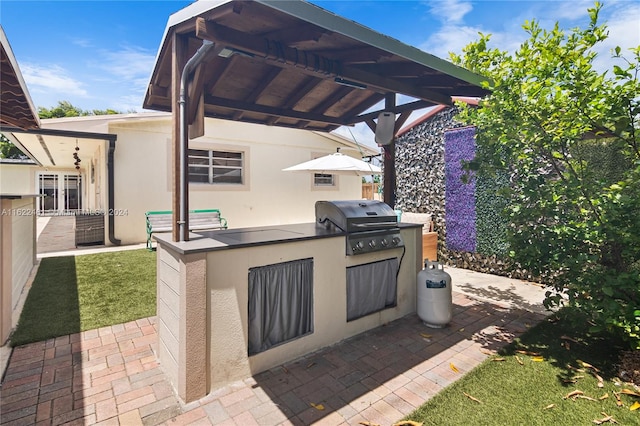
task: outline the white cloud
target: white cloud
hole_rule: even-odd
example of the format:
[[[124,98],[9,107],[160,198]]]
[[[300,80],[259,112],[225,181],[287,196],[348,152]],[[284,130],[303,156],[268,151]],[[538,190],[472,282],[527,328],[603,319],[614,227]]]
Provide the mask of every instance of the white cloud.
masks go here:
[[[109,108],[125,112],[133,110],[141,111],[143,97],[155,59],[155,53],[138,47],[128,46],[114,50],[104,49],[97,50],[91,55],[91,59],[78,61],[73,64],[73,74],[67,69],[59,65],[21,63],[21,70],[33,99],[36,105],[49,107],[54,105],[60,100],[67,100],[76,106],[88,110]],[[72,43],[81,46],[90,41],[78,39]]]
[[[445,25],[436,32],[431,35],[419,48],[440,58],[449,60],[450,56],[450,52],[461,54],[463,48],[471,42],[480,39],[479,33],[487,34],[491,34],[489,47],[496,47],[502,50],[513,51],[517,49],[520,43],[524,38],[524,33],[521,29],[520,35],[504,32],[491,31],[484,28],[461,25]]]
[[[100,81],[100,86],[111,88],[109,92],[104,94],[108,103],[108,107],[119,111],[142,110],[142,101],[155,60],[155,54],[146,49],[132,46],[128,46],[115,50],[108,50],[104,49],[97,52],[97,60],[90,61],[89,67],[97,70],[93,78]]]
[[[125,94],[114,100],[114,104],[110,108],[123,112],[127,112],[131,111],[142,112],[143,93],[134,93],[132,94]]]
[[[446,22],[428,37],[426,41],[417,47],[444,59],[449,59],[449,52],[460,54],[463,47],[471,42],[479,39],[479,32],[491,35],[490,47],[494,47],[511,52],[515,51],[528,36],[521,27],[525,20],[537,20],[542,28],[551,29],[556,22],[560,22],[560,28],[568,32],[577,25],[584,29],[588,23],[587,9],[594,6],[592,1],[572,1],[542,2],[535,2],[532,9],[522,11],[508,23],[493,24],[487,23],[484,27],[466,25],[462,22]],[[600,72],[610,68],[616,61],[611,58],[611,50],[618,45],[626,52],[629,48],[640,45],[640,3],[626,1],[606,3],[600,13],[599,22],[608,24],[609,38],[597,46],[598,56],[594,62],[595,68]]]
[[[465,15],[469,13],[473,8],[470,2],[462,0],[438,0],[425,3],[429,6],[433,16],[446,23],[458,23],[462,21]]]
[[[72,44],[85,48],[89,48],[94,46],[91,40],[82,38],[73,38],[71,41]]]
[[[145,49],[137,47],[127,47],[114,51],[108,51],[104,50],[100,52],[101,62],[94,65],[103,69],[109,73],[119,78],[129,81],[139,80],[143,75],[145,79],[149,76],[155,61],[155,54]]]
[[[24,78],[30,91],[37,93],[42,93],[63,95],[62,98],[68,99],[64,97],[69,95],[83,97],[88,96],[87,91],[83,88],[84,83],[71,77],[66,69],[58,65],[36,65],[24,62],[21,66],[21,70]]]
[[[541,22],[546,28],[547,25],[552,25],[557,21],[561,21],[565,20],[572,21],[580,20],[588,16],[588,9],[594,7],[595,1],[591,0],[571,0],[569,1],[555,1],[539,2],[538,5],[540,8],[536,10],[535,14],[539,16],[533,15],[527,19],[535,19]]]
[[[460,26],[446,25],[428,37],[428,39],[418,47],[423,50],[440,58],[449,60],[449,52],[461,53],[463,47],[470,43],[470,42],[479,38],[479,28],[474,28],[462,25]]]
[[[631,57],[630,48],[640,46],[640,4],[629,2],[612,3],[611,7],[606,6],[602,9],[600,20],[607,25],[609,34],[608,38],[597,46],[597,50],[598,55],[594,62],[594,67],[600,72],[607,70],[612,68],[613,64],[624,65],[622,60],[612,58],[612,50],[617,46],[621,47],[623,56]]]

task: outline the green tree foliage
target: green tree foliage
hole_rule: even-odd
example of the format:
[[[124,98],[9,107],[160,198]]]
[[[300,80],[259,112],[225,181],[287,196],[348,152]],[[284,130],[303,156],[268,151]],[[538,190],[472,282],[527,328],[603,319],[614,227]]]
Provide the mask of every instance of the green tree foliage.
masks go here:
[[[43,119],[54,118],[73,117],[93,115],[99,115],[120,114],[120,112],[112,109],[100,110],[97,109],[93,110],[84,110],[71,104],[69,101],[58,101],[58,105],[52,108],[38,107],[38,116]]]
[[[503,171],[490,176],[486,174],[478,174],[476,178],[475,204],[476,214],[476,251],[486,256],[490,256],[494,255],[501,259],[507,258],[508,246],[506,233],[507,231],[509,222],[505,216],[500,213],[508,206],[508,197],[502,196],[503,188],[509,187],[509,175]]]
[[[590,315],[594,327],[619,331],[635,348],[640,348],[640,133],[640,45],[623,54],[620,48],[614,49],[613,55],[624,60],[625,66],[615,65],[609,72],[599,73],[593,67],[596,46],[608,37],[606,26],[597,23],[601,5],[589,9],[590,23],[586,29],[561,30],[557,24],[550,30],[541,29],[537,22],[526,22],[523,26],[529,37],[514,54],[488,47],[490,37],[483,35],[465,48],[462,56],[452,56],[453,62],[492,78],[492,91],[475,110],[462,105],[461,120],[478,127],[477,143],[480,148],[475,160],[466,166],[488,177],[508,175],[510,184],[506,187],[509,254],[514,262],[549,285],[545,302],[549,306],[568,304],[579,308]]]
[[[21,150],[19,149],[10,141],[2,134],[0,134],[0,158],[15,159],[24,159],[29,158],[23,154]]]
[[[75,117],[93,115],[101,115],[120,114],[121,112],[111,109],[101,110],[95,109],[90,111],[82,109],[73,105],[68,101],[58,101],[58,105],[52,108],[38,107],[38,112],[39,118],[44,119],[54,118]],[[0,134],[0,158],[5,158],[22,159],[29,158],[25,155],[2,134]]]

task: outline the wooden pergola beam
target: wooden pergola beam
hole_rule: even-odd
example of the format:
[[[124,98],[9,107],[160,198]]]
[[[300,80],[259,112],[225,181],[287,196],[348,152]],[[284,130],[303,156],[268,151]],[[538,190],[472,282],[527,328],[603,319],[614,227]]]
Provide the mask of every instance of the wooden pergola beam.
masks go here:
[[[339,126],[348,125],[337,118],[319,114],[314,114],[305,112],[287,111],[285,109],[254,104],[249,104],[245,102],[226,99],[209,95],[205,95],[205,103],[239,111],[260,113],[284,119],[288,118],[329,124]]]
[[[395,208],[396,194],[396,181],[395,158],[395,138],[394,136],[389,144],[383,146],[384,159],[383,192],[383,199],[391,208]],[[396,97],[395,93],[387,93],[385,97],[385,110],[393,111],[396,105]]]
[[[356,116],[346,120],[348,123],[353,124],[361,122],[365,122],[365,123],[378,117],[381,112],[391,112],[395,114],[401,114],[405,112],[411,113],[416,110],[429,107],[434,105],[433,103],[425,101],[419,100],[420,101],[415,101],[393,107],[390,111],[386,105],[385,105],[384,109],[375,111],[368,113]]]
[[[352,67],[344,66],[342,62],[313,53],[289,47],[280,42],[266,39],[241,32],[218,24],[200,17],[196,19],[195,31],[198,38],[218,43],[253,56],[255,60],[262,60],[276,66],[283,67],[294,67],[300,72],[322,78],[333,77],[339,77],[363,85],[367,88],[384,93],[392,91],[438,104],[453,105],[451,97],[434,91],[404,83]]]

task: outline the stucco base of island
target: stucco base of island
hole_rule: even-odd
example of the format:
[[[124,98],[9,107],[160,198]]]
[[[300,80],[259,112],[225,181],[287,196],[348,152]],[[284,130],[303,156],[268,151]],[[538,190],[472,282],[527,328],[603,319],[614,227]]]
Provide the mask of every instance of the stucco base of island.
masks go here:
[[[322,236],[268,240],[279,231],[289,232],[285,226],[274,229],[267,228],[219,231],[191,235],[188,242],[172,242],[169,234],[157,235],[157,273],[158,357],[163,368],[182,400],[188,402],[201,398],[213,390],[269,369],[416,311],[416,275],[422,267],[422,227],[404,226],[401,231],[406,247],[355,256],[345,256],[345,235],[323,232]],[[249,355],[249,271],[254,268],[312,258],[312,331],[258,353]],[[347,268],[358,265],[379,263],[394,258],[399,264],[395,305],[347,322]],[[228,242],[242,240],[237,233],[246,232],[252,242],[235,244]],[[300,229],[294,227],[292,234],[301,235]],[[266,236],[262,241],[255,235]]]

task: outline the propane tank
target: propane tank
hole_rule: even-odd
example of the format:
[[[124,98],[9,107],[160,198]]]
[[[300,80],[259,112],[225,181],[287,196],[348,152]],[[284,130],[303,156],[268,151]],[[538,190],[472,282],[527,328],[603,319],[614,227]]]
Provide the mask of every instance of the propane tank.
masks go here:
[[[445,272],[442,265],[438,262],[430,262],[427,258],[424,269],[419,272],[417,278],[417,314],[424,324],[433,328],[441,328],[447,325],[451,321],[452,315],[452,293],[451,278],[449,274]]]

